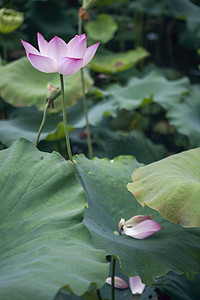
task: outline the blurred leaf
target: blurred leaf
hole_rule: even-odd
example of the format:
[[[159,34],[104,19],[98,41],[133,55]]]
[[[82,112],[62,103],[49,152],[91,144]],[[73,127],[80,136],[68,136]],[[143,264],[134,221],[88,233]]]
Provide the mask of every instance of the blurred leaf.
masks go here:
[[[44,106],[47,96],[47,84],[50,83],[55,87],[60,86],[59,73],[51,73],[49,74],[40,72],[31,65],[27,58],[22,58],[0,68],[0,93],[2,98],[7,102],[17,107],[28,106],[35,105],[39,110],[43,110]],[[64,76],[65,92],[65,96],[67,107],[74,105],[82,96],[82,89],[80,77],[80,73],[78,72],[72,76]],[[86,92],[89,90],[93,82],[92,78],[90,77],[89,73],[86,68],[84,75],[86,88]],[[61,96],[55,100],[55,112],[60,111],[62,106],[61,103]]]
[[[131,68],[135,65],[140,61],[147,57],[149,55],[147,51],[143,48],[137,48],[134,50],[130,50],[126,52],[116,53],[101,54],[95,56],[91,63],[91,67],[94,71],[107,74],[112,73],[121,72]]]
[[[55,132],[50,134],[49,133],[45,140],[48,141],[57,141],[65,137],[65,133],[63,123],[62,121],[61,123],[59,123]],[[68,126],[68,132],[70,133],[73,129]]]
[[[106,43],[111,40],[114,36],[115,33],[118,28],[118,26],[117,24],[110,15],[106,14],[99,14],[96,20],[87,22],[85,26],[85,29],[89,38],[96,41],[101,41],[102,43]]]
[[[169,157],[162,160],[140,168],[134,171],[132,176],[133,182],[128,184],[128,190],[133,193],[137,201],[144,206],[147,205],[152,208],[157,210],[161,215],[170,221],[174,222],[186,227],[200,227],[200,211],[199,204],[200,182],[200,171],[199,167],[200,161],[200,148],[187,151]]]
[[[113,3],[115,4],[116,0],[97,0],[98,4],[101,6],[105,6],[109,5]],[[126,2],[129,0],[120,0],[117,2]]]
[[[138,161],[147,164],[153,162],[166,156],[166,150],[163,145],[159,144],[154,144],[148,139],[145,136],[142,132],[135,130],[128,132],[112,131],[105,127],[102,127],[95,133],[97,142],[96,148],[94,145],[94,155],[101,157],[106,157],[111,159],[119,155],[132,155],[136,157]]]
[[[89,123],[94,126],[96,126],[100,123],[104,116],[105,115],[116,116],[117,112],[117,108],[115,105],[114,101],[111,100],[113,99],[103,99],[99,101],[93,101],[89,99],[87,101],[88,111],[88,115]],[[68,123],[69,123],[71,127],[77,128],[81,128],[85,126],[86,125],[84,113],[83,108],[83,101],[81,100],[75,105],[69,109],[67,113],[68,119]]]
[[[26,138],[32,142],[35,143],[38,131],[42,120],[43,112],[37,110],[37,108],[33,106],[29,107],[17,108],[10,106],[7,113],[7,119],[0,119],[0,140],[5,146],[9,146],[20,137]],[[62,119],[62,113],[58,114],[51,114],[52,110],[50,108],[46,121],[40,137],[40,141],[43,140],[52,141],[56,141],[64,137],[64,131]],[[97,102],[89,100],[87,101],[88,107],[88,111],[89,123],[94,126],[98,125],[101,121],[105,114],[116,116],[117,109],[114,105],[111,100],[105,100],[107,99]],[[67,110],[68,128],[69,132],[71,132],[76,128],[81,128],[86,125],[83,106],[83,101],[81,100]]]
[[[43,116],[43,112],[38,111],[35,107],[25,107],[23,108],[17,108],[9,115],[9,119],[4,120],[0,120],[0,140],[4,145],[9,146],[20,137],[26,138],[30,141],[34,143],[36,139],[37,135]],[[60,121],[62,121],[62,117],[57,114],[48,114],[43,130],[40,137],[40,140],[43,140],[47,138],[47,140],[57,140],[58,135],[63,137],[61,132],[59,128],[57,128]]]
[[[200,7],[197,5],[196,5],[189,0],[175,0],[177,1],[169,0],[165,0],[166,3],[170,9],[170,13],[174,15],[176,17],[182,19],[187,20],[189,24],[189,26],[192,26],[192,24],[198,26],[200,23],[199,15],[200,13]]]
[[[144,6],[144,2],[140,1],[136,2],[137,1],[131,1],[130,6],[131,9],[140,13],[144,13],[151,16],[159,18],[164,15],[170,15],[169,9],[166,4],[165,1],[159,1],[159,2],[156,0],[148,0]]]
[[[163,293],[167,294],[170,298],[172,300],[181,300],[198,299],[200,294],[200,287],[199,282],[200,276],[196,275],[194,279],[192,281],[188,279],[185,275],[179,276],[178,276],[172,272],[169,272],[165,277],[159,278],[156,281],[156,288],[157,288]]]
[[[197,87],[192,87],[189,91],[189,93],[183,102],[177,103],[172,103],[172,104],[167,111],[167,116],[168,114],[170,124],[174,126],[178,132],[188,137],[192,147],[196,147],[200,146],[200,111],[200,102],[199,100],[200,88],[196,86]]]
[[[118,85],[114,85],[108,88],[108,92],[110,92],[110,96],[114,98],[115,102],[119,109],[125,109],[129,110],[138,108],[138,107],[146,105],[152,102],[159,103],[165,109],[171,105],[171,103],[175,103],[179,102],[183,95],[183,94],[188,92],[189,86],[189,80],[185,77],[181,79],[177,80],[170,81],[165,78],[162,74],[156,71],[153,71],[145,77],[141,79],[137,78],[132,78],[124,88]]]
[[[169,8],[170,14],[170,15],[182,20],[185,20],[186,22],[187,27],[184,27],[182,31],[179,36],[179,40],[182,45],[185,48],[197,50],[195,49],[200,46],[200,17],[199,19],[200,11],[200,7],[194,3],[190,0],[175,0],[177,1],[169,0],[165,0],[165,1]]]
[[[84,223],[90,231],[97,248],[105,249],[107,255],[113,255],[119,260],[122,273],[128,276],[134,276],[139,275],[144,283],[151,284],[157,276],[162,276],[172,270],[178,274],[186,273],[191,279],[199,270],[199,252],[200,232],[199,228],[184,228],[177,224],[172,223],[163,218],[158,212],[146,206],[142,207],[127,190],[127,184],[130,180],[131,175],[134,169],[140,167],[134,157],[128,156],[120,156],[111,161],[107,159],[100,159],[96,158],[91,161],[82,156],[75,156],[78,177],[87,194],[89,208],[85,211]],[[114,232],[118,230],[118,224],[121,218],[128,219],[135,215],[152,215],[152,218],[161,225],[163,229],[151,236],[142,240],[138,240],[125,235],[115,235]]]
[[[14,299],[18,300],[27,299],[42,299],[47,300],[52,299],[61,287],[66,286],[77,295],[82,295],[92,283],[98,288],[102,286],[108,274],[108,265],[105,260],[105,252],[94,247],[90,234],[82,222],[87,201],[83,190],[75,176],[76,171],[74,165],[69,161],[65,161],[60,154],[54,152],[50,154],[38,151],[28,140],[20,139],[11,148],[0,151],[1,172],[0,177],[0,199],[1,234],[0,273],[0,298],[6,300]]]
[[[77,18],[78,9],[74,8],[71,8],[70,3],[67,10],[64,5],[59,1],[39,0],[41,1],[33,0],[30,1],[26,1],[26,31],[29,35],[31,39],[36,38],[36,33],[39,32],[43,34],[46,39],[51,39],[56,35],[62,38],[67,41],[71,39],[77,32],[76,24]]]

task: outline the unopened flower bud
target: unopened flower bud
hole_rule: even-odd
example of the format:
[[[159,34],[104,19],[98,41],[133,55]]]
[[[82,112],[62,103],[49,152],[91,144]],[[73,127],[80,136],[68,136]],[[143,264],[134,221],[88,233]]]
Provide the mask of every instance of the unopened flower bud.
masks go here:
[[[7,34],[12,32],[18,28],[23,23],[24,19],[24,14],[11,9],[3,8],[1,9],[0,10],[0,33]]]
[[[50,101],[52,101],[59,97],[61,95],[61,91],[60,87],[54,87],[49,83],[47,87],[48,88],[47,91],[47,99]]]

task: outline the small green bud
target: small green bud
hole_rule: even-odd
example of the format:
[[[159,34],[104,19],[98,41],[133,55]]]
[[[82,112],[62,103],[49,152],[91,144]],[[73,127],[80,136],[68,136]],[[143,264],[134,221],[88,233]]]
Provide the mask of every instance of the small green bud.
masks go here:
[[[11,9],[2,8],[1,10],[0,8],[0,33],[7,34],[12,32],[18,28],[23,23],[24,19],[24,14]]]
[[[47,99],[51,101],[55,100],[57,98],[61,95],[61,91],[60,87],[54,87],[49,83],[47,87]]]

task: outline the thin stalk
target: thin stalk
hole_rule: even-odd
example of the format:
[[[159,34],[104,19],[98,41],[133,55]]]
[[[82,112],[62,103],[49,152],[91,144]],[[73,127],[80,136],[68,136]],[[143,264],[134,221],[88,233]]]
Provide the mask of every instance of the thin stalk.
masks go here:
[[[135,2],[135,9],[133,11],[133,24],[134,22],[133,31],[133,35],[134,39],[133,44],[133,48],[135,48],[139,45],[137,45],[138,37],[137,27],[138,23],[138,15],[137,4],[137,0],[135,0],[136,4]]]
[[[80,69],[81,77],[82,88],[83,96],[83,100],[84,112],[86,123],[87,135],[88,147],[88,151],[89,159],[92,159],[93,157],[93,152],[91,138],[90,128],[88,116],[87,103],[86,95],[85,91],[85,87],[84,76],[83,69]]]
[[[84,112],[86,123],[87,135],[88,151],[89,159],[92,159],[93,157],[93,152],[91,138],[90,128],[88,116],[87,102],[85,89],[84,72],[82,67],[80,70],[81,78],[82,90],[83,96],[83,100]],[[82,32],[82,20],[83,19],[79,18],[78,27],[78,34],[80,35]]]
[[[143,44],[143,33],[144,29],[143,31],[144,27],[144,14],[145,0],[141,0],[141,5],[140,20],[140,45],[142,48]]]
[[[102,300],[101,293],[100,295],[100,290],[98,289],[96,289],[96,292],[98,300]]]
[[[44,126],[45,120],[46,120],[47,110],[49,106],[49,102],[47,101],[45,106],[43,114],[43,118],[39,129],[38,132],[37,137],[35,143],[35,147],[39,146],[38,145],[39,140],[40,136],[41,133]]]
[[[169,60],[172,68],[173,66],[174,68],[175,64],[173,52],[172,35],[172,29],[174,25],[174,23],[176,22],[172,21],[167,25],[166,31],[167,39],[167,47],[169,56]]]
[[[115,277],[114,279],[115,275],[115,270],[116,258],[115,260],[114,256],[112,256],[111,269],[111,300],[114,300],[115,298]]]
[[[78,35],[81,35],[82,33],[82,19],[80,18],[78,18]]]
[[[149,143],[148,143],[143,134],[140,130],[139,133],[139,134],[142,141],[151,154],[154,160],[156,161],[158,160],[158,156],[157,155]]]
[[[62,99],[62,104],[63,120],[64,127],[66,142],[67,150],[69,158],[73,164],[73,162],[71,148],[70,144],[68,128],[67,121],[65,106],[64,93],[64,85],[63,76],[64,75],[60,74],[61,91]]]
[[[2,42],[3,54],[3,58],[6,63],[7,60],[7,56],[8,58],[7,52],[7,48],[5,36],[6,35],[2,34]]]

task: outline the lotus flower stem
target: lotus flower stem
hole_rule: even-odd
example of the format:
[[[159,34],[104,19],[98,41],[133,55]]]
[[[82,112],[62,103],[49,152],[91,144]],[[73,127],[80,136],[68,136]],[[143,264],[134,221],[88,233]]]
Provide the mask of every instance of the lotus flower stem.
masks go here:
[[[102,300],[101,293],[100,295],[100,290],[98,289],[96,289],[96,292],[98,300]]]
[[[47,101],[45,106],[43,114],[43,118],[39,129],[38,132],[37,137],[35,143],[35,147],[39,146],[38,145],[39,140],[40,136],[41,133],[44,126],[45,120],[46,120],[47,110],[49,106],[49,101]]]
[[[112,256],[111,269],[111,300],[114,300],[115,298],[115,270],[116,258],[115,260],[114,256]]]
[[[64,127],[66,142],[67,150],[69,158],[73,164],[73,162],[71,148],[70,144],[68,128],[67,121],[65,105],[64,94],[64,85],[63,76],[64,75],[60,74],[61,91],[62,99],[62,104],[63,120]]]
[[[157,161],[158,159],[158,157],[155,151],[154,150],[145,138],[142,132],[143,131],[139,131],[139,134],[141,139],[144,144],[144,145],[148,150],[151,154],[154,160]]]
[[[7,49],[5,35],[4,34],[0,35],[2,36],[2,40],[3,54],[3,59],[5,63],[7,60]]]
[[[83,96],[83,100],[84,112],[86,123],[87,134],[88,150],[89,159],[92,159],[93,157],[93,152],[91,138],[90,128],[88,116],[87,102],[85,89],[84,72],[82,67],[80,70],[81,78],[82,90]],[[82,20],[83,19],[79,18],[78,27],[78,34],[81,35],[82,31]]]

